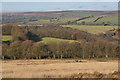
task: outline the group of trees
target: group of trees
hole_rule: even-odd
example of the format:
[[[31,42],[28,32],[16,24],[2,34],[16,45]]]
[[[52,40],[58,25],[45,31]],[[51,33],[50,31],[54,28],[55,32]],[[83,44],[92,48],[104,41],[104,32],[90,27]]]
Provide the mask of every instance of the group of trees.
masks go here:
[[[24,26],[20,27],[24,30],[26,31],[24,32],[28,32],[28,31],[32,32],[32,33],[37,35],[41,37],[51,37],[63,39],[72,40],[82,40],[89,41],[96,40],[95,36],[96,37],[97,36],[92,35],[89,33],[75,29],[70,28],[66,27],[63,27],[59,25],[45,25],[41,26],[26,26],[22,27]]]
[[[13,41],[9,44],[2,44],[2,49],[3,55],[2,53],[4,59],[33,59],[50,58],[99,58],[110,57],[114,57],[114,58],[119,56],[118,53],[119,48],[118,44],[114,42],[110,42],[99,37],[91,34],[89,34],[86,32],[70,28],[64,28],[59,25],[52,25],[34,26],[24,26],[20,27],[16,25],[13,25],[11,29],[11,32],[8,30],[13,37]],[[51,37],[64,39],[73,40],[77,40],[77,42],[73,42],[65,41],[48,43],[42,42],[42,37]]]
[[[119,56],[118,51],[118,46],[112,43],[111,44],[106,42],[100,41],[88,43],[89,42],[84,42],[78,43],[80,42],[74,42],[70,43],[65,41],[66,42],[57,42],[59,43],[55,42],[46,44],[47,43],[41,42],[34,42],[31,40],[26,40],[24,41],[15,41],[9,45],[5,44],[1,45],[3,46],[3,52],[2,50],[4,58],[5,59],[36,59],[51,58],[56,59],[60,58],[58,59],[67,58],[117,58]]]
[[[6,25],[2,25],[2,34],[5,35],[11,35],[11,31],[13,26],[13,24],[4,24]]]

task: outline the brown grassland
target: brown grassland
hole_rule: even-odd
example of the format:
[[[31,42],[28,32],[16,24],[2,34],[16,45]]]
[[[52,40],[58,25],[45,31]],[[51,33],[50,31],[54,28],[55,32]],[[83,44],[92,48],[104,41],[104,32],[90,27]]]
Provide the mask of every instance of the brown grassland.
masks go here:
[[[46,59],[48,60],[42,59],[44,60],[3,60],[2,63],[2,77],[5,78],[117,78],[118,70],[118,61],[116,60],[101,61],[99,60],[52,60]]]

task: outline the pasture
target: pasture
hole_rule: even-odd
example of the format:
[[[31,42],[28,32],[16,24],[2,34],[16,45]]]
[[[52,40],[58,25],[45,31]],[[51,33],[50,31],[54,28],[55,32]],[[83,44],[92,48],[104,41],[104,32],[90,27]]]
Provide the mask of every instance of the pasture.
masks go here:
[[[33,21],[26,23],[29,24],[50,24],[50,21],[48,20],[40,20],[38,21]]]
[[[90,18],[82,20],[77,22],[78,24],[84,21],[85,21],[86,24],[101,24],[105,23],[114,24],[118,24],[118,14],[114,14],[114,15],[100,15],[94,16]],[[94,22],[98,17],[102,17],[100,16],[104,16],[103,17],[95,22]]]
[[[78,42],[80,41],[73,40],[69,40],[56,38],[49,37],[45,37],[41,39],[43,40],[40,42],[50,43],[54,42],[57,43],[58,41],[58,43],[62,42],[66,42],[66,41],[70,43],[74,42]]]
[[[111,30],[115,28],[116,29],[119,27],[115,26],[98,26],[84,25],[62,25],[62,27],[70,27],[71,28],[80,30],[85,31],[89,33],[96,34],[104,33],[109,30]]]
[[[69,18],[59,18],[59,20],[54,20],[53,18],[53,21],[48,20],[50,19],[44,20],[33,21],[26,23],[29,24],[55,24],[59,23],[59,24],[63,23],[67,23],[69,21],[73,21],[80,18],[81,17],[71,17]]]
[[[98,20],[96,23],[101,24],[104,22],[106,23],[109,22],[111,24],[118,24],[118,14],[114,15],[110,15],[106,17],[104,17]]]
[[[10,36],[6,35],[3,35],[2,37],[2,41],[9,41],[13,40],[12,36],[8,35]]]

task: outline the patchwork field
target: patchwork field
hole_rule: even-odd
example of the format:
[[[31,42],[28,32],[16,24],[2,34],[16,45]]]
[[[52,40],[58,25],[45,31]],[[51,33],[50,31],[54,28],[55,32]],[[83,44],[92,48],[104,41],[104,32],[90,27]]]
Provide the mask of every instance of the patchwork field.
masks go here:
[[[79,24],[83,22],[84,20],[85,24],[101,24],[105,23],[114,24],[118,24],[118,18],[117,13],[116,15],[99,15],[85,19],[78,21],[77,20],[77,24]],[[73,16],[75,17],[68,17],[58,18],[58,20],[57,20],[53,18],[53,21],[50,21],[50,19],[45,20],[31,21],[27,22],[27,24],[53,24],[51,23],[55,24],[60,23],[58,24],[63,24],[69,22],[67,21],[71,21],[71,22],[81,18],[85,17],[87,16],[77,16],[79,17]],[[100,16],[104,16],[103,17],[95,22],[94,22],[97,18],[102,17]],[[88,14],[88,16],[89,16],[89,15]]]
[[[118,24],[118,13],[113,11],[114,12],[110,11],[111,12],[107,11],[97,11],[99,12],[95,11],[62,11],[64,12],[60,11],[62,12],[41,12],[33,13],[35,12],[31,13],[16,13],[18,14],[11,13],[7,14],[7,13],[2,14],[4,15],[3,18],[3,23],[9,23],[7,22],[13,23],[17,23],[15,22],[26,24],[59,24],[57,23],[62,24],[66,23],[66,25],[68,21],[75,21],[75,20],[89,16],[91,16],[90,18],[84,19],[76,22],[79,24],[84,21],[85,21],[86,24],[101,24],[110,22],[108,23],[113,24]],[[95,22],[94,22],[98,17],[102,17],[102,18]],[[8,15],[12,15],[13,16],[8,16]]]
[[[91,74],[98,73],[95,75],[99,74],[110,75],[109,78],[112,77],[116,78],[118,76],[116,75],[112,76],[114,75],[111,73],[116,73],[114,72],[118,70],[118,61],[115,60],[111,61],[103,61],[87,60],[77,60],[79,61],[73,60],[51,60],[47,59],[49,60],[12,60],[6,61],[8,60],[2,61],[3,69],[2,67],[3,75],[2,73],[3,78],[46,78],[50,77],[55,78],[64,78],[73,76],[74,78],[74,75],[87,74]],[[97,75],[96,78],[98,78]],[[88,77],[90,76],[85,76]],[[93,78],[95,77],[94,75]],[[76,77],[77,79],[77,76]],[[91,76],[90,77],[91,79]]]
[[[118,14],[115,14],[111,15],[100,15],[94,16],[90,18],[79,21],[76,23],[80,23],[84,21],[86,22],[84,23],[91,24],[89,23],[96,24],[100,24],[107,23],[114,24],[118,24]],[[95,22],[94,22],[97,18],[101,17],[103,17],[99,19]]]

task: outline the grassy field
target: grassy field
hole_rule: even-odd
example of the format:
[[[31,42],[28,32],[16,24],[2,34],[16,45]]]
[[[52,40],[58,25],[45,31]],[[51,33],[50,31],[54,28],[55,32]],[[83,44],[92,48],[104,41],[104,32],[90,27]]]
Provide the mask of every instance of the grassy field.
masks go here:
[[[56,42],[63,42],[67,41],[71,43],[74,42],[78,42],[80,41],[73,40],[69,40],[56,38],[49,37],[45,37],[41,39],[43,40],[39,42],[43,42],[47,43]],[[8,36],[4,35],[2,37],[2,41],[9,41],[13,40],[12,36]]]
[[[97,23],[101,23],[102,24],[104,22],[109,22],[113,24],[118,24],[118,15],[112,15],[110,16],[104,17],[97,21]]]
[[[93,22],[100,16],[95,16],[93,17],[76,22],[78,23],[78,24],[84,21],[85,21],[86,24],[91,24],[89,23],[96,24],[103,24],[104,21],[106,23],[109,22],[113,24],[118,24],[118,17],[116,16],[110,16],[104,17],[100,19],[96,22]],[[59,20],[57,21],[50,22],[50,20],[41,20],[28,22],[27,24],[48,24],[55,23],[53,24],[60,23],[67,23],[69,21],[74,21],[80,18],[83,18],[81,17],[71,17],[69,18],[59,18]]]
[[[53,24],[60,23],[65,23],[69,21],[73,21],[80,18],[81,17],[71,17],[73,18],[69,17],[71,18],[59,18],[59,20],[57,21],[50,22],[50,20],[42,20],[29,22],[26,24],[50,24],[55,23]]]
[[[93,17],[86,19],[79,21],[76,23],[80,23],[84,21],[87,23],[94,23],[92,22],[98,18],[96,15],[95,17]]]
[[[13,40],[12,36],[4,35],[2,37],[2,41],[9,41]]]
[[[56,38],[49,37],[45,37],[41,39],[43,40],[39,42],[42,42],[46,43],[59,42],[66,42],[66,41],[70,43],[74,42],[78,42],[80,41],[72,40],[68,40]]]
[[[41,39],[43,40],[39,42],[43,42],[45,43],[58,42],[63,42],[67,41],[71,43],[74,42],[78,42],[80,41],[73,40],[69,40],[56,38],[49,37],[45,37]],[[8,36],[4,35],[2,37],[2,41],[9,41],[13,40],[12,36]]]
[[[96,16],[86,19],[79,21],[76,23],[81,23],[83,21],[87,22],[86,23],[99,24],[103,24],[104,21],[105,23],[109,22],[113,24],[118,24],[118,15],[116,14],[112,15],[100,15]],[[93,22],[99,17],[101,17],[102,16],[104,17],[98,20],[99,21]]]
[[[76,74],[78,75],[79,74],[84,74],[83,76],[85,77],[82,78],[89,78],[94,77],[92,78],[97,78],[100,76],[95,76],[99,74],[98,73],[102,74],[110,75],[109,78],[117,77],[115,76],[117,75],[113,76],[111,75],[113,72],[118,71],[118,61],[115,60],[102,62],[93,60],[80,60],[80,62],[76,62],[75,60],[48,60],[50,59],[44,60],[44,59],[42,60],[3,60],[2,63],[2,68],[3,66],[2,71],[3,71],[2,73],[2,77],[5,78],[70,78],[70,76],[72,76]],[[90,76],[91,74],[96,73],[94,72],[98,72],[92,76]],[[89,74],[88,75],[88,76],[85,76],[85,74]],[[79,78],[78,76],[77,78]]]
[[[38,20],[40,21],[35,21],[29,22],[26,24],[50,24],[50,21],[48,20]]]
[[[104,33],[109,30],[116,28],[119,28],[115,26],[91,26],[87,25],[89,26],[85,25],[61,25],[64,27],[70,27],[71,28],[80,30],[85,31],[89,33],[95,34]]]
[[[94,13],[90,12],[92,13],[86,12],[80,12],[82,13],[78,12],[65,12],[67,13],[55,14],[54,15],[52,14],[46,15],[50,17],[53,16],[53,18],[57,18],[60,20],[51,22],[50,21],[49,19],[51,18],[47,18],[46,20],[38,19],[38,21],[31,21],[29,22],[28,20],[27,24],[48,24],[55,23],[53,24],[61,23],[59,24],[66,23],[69,21],[74,21],[81,18],[88,16],[90,16],[94,15],[95,16],[82,20],[81,20],[77,22],[78,24],[82,22],[83,21],[85,21],[86,24],[103,24],[103,22],[108,23],[106,22],[110,22],[110,24],[118,24],[118,14],[114,14],[110,15],[106,14],[102,14],[93,12]],[[93,22],[99,17],[101,17],[102,16],[104,17],[98,20],[99,21]],[[59,17],[62,15],[63,15],[63,17]]]

